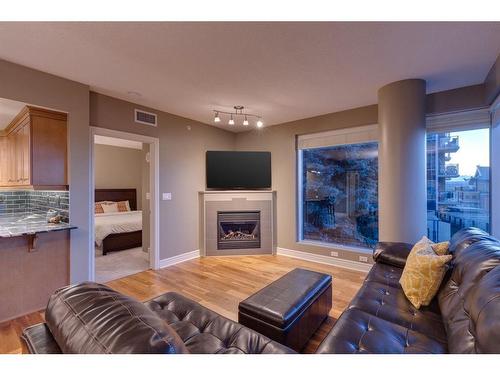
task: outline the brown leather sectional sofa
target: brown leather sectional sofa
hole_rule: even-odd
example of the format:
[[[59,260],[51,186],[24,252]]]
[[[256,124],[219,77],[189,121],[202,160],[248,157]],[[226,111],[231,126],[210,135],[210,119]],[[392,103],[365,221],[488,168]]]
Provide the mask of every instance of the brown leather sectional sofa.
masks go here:
[[[453,256],[451,267],[441,285],[439,292],[429,306],[416,310],[406,298],[399,284],[400,277],[412,245],[399,243],[379,243],[373,255],[376,262],[367,276],[363,285],[357,294],[318,349],[317,353],[500,353],[500,241],[478,229],[468,228],[455,233],[450,242],[450,252]]]
[[[404,296],[398,282],[411,246],[410,244],[380,243],[374,253],[375,264],[369,273],[361,289],[320,346],[317,353],[500,353],[500,241],[477,229],[469,228],[455,234],[450,243],[450,251],[453,255],[452,267],[445,279],[437,296],[430,306],[415,310]],[[46,323],[26,328],[22,337],[30,353],[196,353],[225,354],[240,353],[263,354],[288,354],[294,351],[256,332],[226,318],[177,293],[167,293],[143,304],[100,284],[85,283],[60,289],[50,298],[46,312]]]

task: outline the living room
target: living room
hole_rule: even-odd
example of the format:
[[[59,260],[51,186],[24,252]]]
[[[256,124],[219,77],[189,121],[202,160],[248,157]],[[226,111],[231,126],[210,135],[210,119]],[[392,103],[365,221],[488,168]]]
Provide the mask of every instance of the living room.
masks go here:
[[[483,22],[403,22],[355,22],[272,22],[255,17],[255,22],[149,22],[126,15],[117,22],[0,22],[0,269],[0,352],[7,354],[176,354],[473,354],[500,353],[499,316],[500,251],[500,153],[500,21]],[[134,150],[134,163],[124,162],[107,173],[102,166],[111,164],[96,139]],[[120,260],[133,251],[142,259],[140,272],[120,273]],[[101,279],[96,256],[109,267]],[[43,138],[45,128],[54,132]]]

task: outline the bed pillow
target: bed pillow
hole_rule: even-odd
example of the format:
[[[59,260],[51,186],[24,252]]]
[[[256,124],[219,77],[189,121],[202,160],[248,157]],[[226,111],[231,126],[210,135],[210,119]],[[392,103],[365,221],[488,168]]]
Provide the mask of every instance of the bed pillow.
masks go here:
[[[112,213],[119,212],[118,209],[118,205],[116,202],[113,202],[104,204],[100,205],[102,206],[104,213]]]
[[[130,204],[128,200],[124,201],[121,201],[117,202],[118,211],[121,212],[126,212],[131,211]]]

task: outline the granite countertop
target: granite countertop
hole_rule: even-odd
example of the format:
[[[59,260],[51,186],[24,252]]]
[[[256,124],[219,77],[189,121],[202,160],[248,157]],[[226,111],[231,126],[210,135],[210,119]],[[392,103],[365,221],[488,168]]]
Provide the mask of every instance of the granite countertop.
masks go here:
[[[76,229],[76,227],[64,222],[56,224],[47,223],[45,215],[29,213],[19,213],[15,214],[0,214],[0,237],[13,237],[34,234],[38,233],[55,231],[72,229]]]

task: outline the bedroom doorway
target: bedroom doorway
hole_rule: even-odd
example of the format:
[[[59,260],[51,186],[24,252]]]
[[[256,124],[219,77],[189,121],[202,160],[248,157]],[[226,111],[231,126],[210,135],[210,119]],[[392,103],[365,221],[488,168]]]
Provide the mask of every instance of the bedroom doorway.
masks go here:
[[[92,234],[92,242],[94,246],[91,256],[91,280],[102,283],[114,280],[150,269],[157,269],[159,264],[158,237],[158,152],[159,140],[155,138],[101,128],[91,127],[92,188]]]

